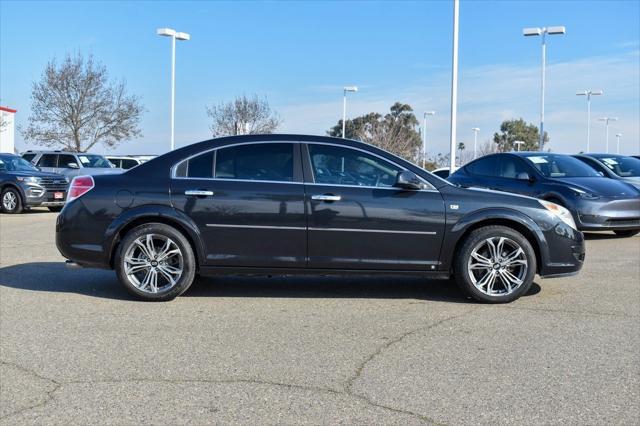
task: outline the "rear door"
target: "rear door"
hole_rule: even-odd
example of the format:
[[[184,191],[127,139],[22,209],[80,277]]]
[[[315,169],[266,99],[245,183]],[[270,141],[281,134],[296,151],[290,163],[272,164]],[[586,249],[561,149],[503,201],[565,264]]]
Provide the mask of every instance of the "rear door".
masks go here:
[[[303,268],[305,264],[307,244],[304,193],[298,143],[290,142],[257,142],[238,144],[201,153],[177,165],[171,184],[171,196],[174,207],[186,213],[197,224],[206,247],[205,264],[212,266],[288,268]]]
[[[309,214],[308,267],[314,268],[377,270],[437,270],[445,222],[444,202],[439,192],[430,186],[422,190],[405,190],[393,187],[397,174],[403,168],[381,157],[362,150],[336,145],[309,142],[302,150],[305,161],[305,176],[310,182],[305,185],[307,210]]]

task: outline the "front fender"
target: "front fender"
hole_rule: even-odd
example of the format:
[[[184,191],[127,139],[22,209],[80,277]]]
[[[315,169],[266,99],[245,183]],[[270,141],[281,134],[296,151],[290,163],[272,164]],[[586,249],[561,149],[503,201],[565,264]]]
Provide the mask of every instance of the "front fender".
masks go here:
[[[119,233],[128,226],[135,222],[144,221],[153,222],[154,220],[164,223],[176,224],[182,228],[194,244],[197,258],[202,261],[205,252],[202,243],[201,233],[199,229],[192,219],[180,211],[169,206],[161,205],[146,205],[130,209],[125,211],[112,221],[106,231],[103,246],[105,253],[108,253],[110,261],[113,257],[114,251],[119,241]]]
[[[474,211],[462,217],[452,224],[449,230],[446,234],[442,252],[455,254],[457,246],[470,230],[474,229],[484,224],[489,225],[498,225],[511,226],[516,228],[525,228],[529,235],[525,235],[530,239],[533,238],[532,244],[537,251],[540,257],[539,264],[543,265],[547,263],[549,258],[548,244],[544,234],[544,230],[530,217],[520,211],[509,208],[489,208]],[[441,267],[444,269],[451,269],[452,263],[452,259],[443,259]]]

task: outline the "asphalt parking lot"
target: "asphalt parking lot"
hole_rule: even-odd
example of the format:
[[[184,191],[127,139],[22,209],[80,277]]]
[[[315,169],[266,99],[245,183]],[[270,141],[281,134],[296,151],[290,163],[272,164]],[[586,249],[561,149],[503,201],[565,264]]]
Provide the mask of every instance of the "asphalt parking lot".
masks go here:
[[[362,278],[236,277],[200,280],[185,295],[169,303],[141,303],[130,298],[111,271],[66,269],[54,243],[55,213],[33,212],[16,216],[0,215],[0,424],[195,424],[212,423],[357,424],[638,424],[640,417],[640,237],[621,239],[605,233],[587,237],[587,262],[580,276],[536,281],[530,294],[509,305],[487,306],[465,300],[452,283],[402,278]]]

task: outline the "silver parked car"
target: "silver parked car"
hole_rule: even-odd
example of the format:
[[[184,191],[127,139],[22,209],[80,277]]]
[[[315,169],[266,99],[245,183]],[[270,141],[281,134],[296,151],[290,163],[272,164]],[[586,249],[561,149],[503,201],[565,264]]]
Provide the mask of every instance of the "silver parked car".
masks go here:
[[[102,155],[86,153],[82,153],[62,151],[34,151],[28,150],[21,156],[35,165],[42,171],[61,174],[70,177],[81,175],[92,175],[115,174],[124,172],[121,168],[117,168]]]

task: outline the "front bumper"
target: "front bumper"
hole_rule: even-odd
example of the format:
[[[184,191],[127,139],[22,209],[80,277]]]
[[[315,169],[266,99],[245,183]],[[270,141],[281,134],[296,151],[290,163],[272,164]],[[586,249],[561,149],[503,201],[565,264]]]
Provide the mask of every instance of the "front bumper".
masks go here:
[[[564,223],[561,223],[556,225],[551,229],[544,232],[546,243],[545,247],[541,249],[546,251],[545,261],[539,266],[539,275],[543,278],[549,278],[573,275],[580,271],[584,263],[586,253],[583,233],[575,230]]]
[[[25,205],[31,207],[45,206],[43,207],[63,206],[65,203],[67,195],[67,189],[65,185],[64,188],[48,188],[44,186],[29,184],[22,187],[24,195]],[[56,194],[62,194],[57,196]]]
[[[640,229],[640,197],[635,198],[611,199],[581,200],[577,206],[577,214],[574,213],[574,218],[578,227],[582,231],[630,230],[636,229]]]

